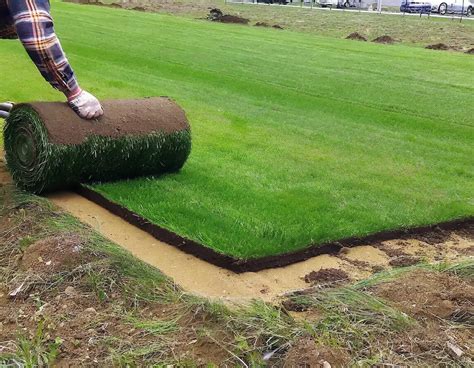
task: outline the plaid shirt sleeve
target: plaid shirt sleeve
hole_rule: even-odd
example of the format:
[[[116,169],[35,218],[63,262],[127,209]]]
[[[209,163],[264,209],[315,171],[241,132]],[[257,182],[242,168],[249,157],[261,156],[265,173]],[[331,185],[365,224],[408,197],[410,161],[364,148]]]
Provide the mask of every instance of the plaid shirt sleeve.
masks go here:
[[[50,14],[50,5],[48,0],[7,0],[8,6],[15,25],[18,36],[30,57],[36,65],[42,75],[52,86],[71,98],[79,93],[80,89],[72,69],[63,51],[60,43],[55,33],[52,18]]]

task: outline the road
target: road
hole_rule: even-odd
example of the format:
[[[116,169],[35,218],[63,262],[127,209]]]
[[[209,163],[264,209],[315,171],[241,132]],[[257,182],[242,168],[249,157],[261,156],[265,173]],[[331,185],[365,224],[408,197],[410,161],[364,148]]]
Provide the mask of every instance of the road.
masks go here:
[[[473,21],[474,17],[469,17],[452,14],[448,15],[430,14],[407,13],[384,11],[369,11],[355,8],[349,9],[344,8],[340,9],[336,8],[324,8],[317,6],[304,5],[304,3],[299,3],[303,5],[296,5],[290,4],[284,5],[285,7],[298,8],[302,8],[314,10],[327,11],[352,12],[355,13],[364,13],[378,15],[394,15],[403,16],[428,17],[448,19],[463,21]],[[257,3],[242,1],[232,1],[226,0],[226,3],[235,4],[255,5],[264,6],[283,6],[279,4],[271,4]]]

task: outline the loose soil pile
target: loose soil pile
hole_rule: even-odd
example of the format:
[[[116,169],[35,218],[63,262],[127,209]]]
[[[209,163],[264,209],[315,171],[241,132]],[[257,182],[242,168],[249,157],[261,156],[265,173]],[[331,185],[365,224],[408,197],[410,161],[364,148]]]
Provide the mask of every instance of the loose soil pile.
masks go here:
[[[214,9],[211,9],[207,18],[208,19],[212,21],[226,23],[243,24],[247,24],[249,23],[249,19],[248,19],[233,15],[224,14],[221,10],[217,8],[212,8]]]
[[[347,36],[346,39],[361,41],[367,41],[367,38],[363,36],[357,32],[354,32]]]
[[[337,367],[346,367],[350,360],[349,355],[342,348],[324,346],[316,343],[311,337],[302,337],[290,348],[286,356],[283,367],[285,368],[302,367],[318,368]]]
[[[443,50],[445,51],[453,49],[449,46],[443,43],[439,43],[435,44],[429,45],[425,47],[426,49],[439,50]]]
[[[349,277],[347,273],[341,269],[329,268],[324,268],[318,271],[313,271],[306,275],[305,275],[304,279],[306,283],[318,284],[325,283],[333,283],[340,282],[349,281]]]
[[[401,277],[395,281],[382,284],[374,288],[374,294],[392,302],[397,308],[411,316],[425,320],[432,320],[438,318],[459,322],[464,321],[474,322],[474,285],[448,273],[434,272],[422,270],[417,270]]]
[[[420,257],[407,255],[403,255],[393,258],[389,261],[389,265],[393,267],[405,267],[414,265],[421,262]]]
[[[388,35],[383,35],[385,36],[382,36],[375,38],[372,42],[384,44],[392,44],[396,42],[392,37]]]
[[[271,25],[265,22],[257,22],[254,26],[258,27],[262,27],[273,28],[282,30],[285,29],[281,26],[277,24],[273,25]]]
[[[32,271],[38,274],[49,274],[62,271],[69,271],[78,266],[84,261],[81,251],[84,242],[77,234],[62,234],[64,235],[49,237],[38,241],[29,246],[25,251],[22,257],[20,267],[26,271]]]

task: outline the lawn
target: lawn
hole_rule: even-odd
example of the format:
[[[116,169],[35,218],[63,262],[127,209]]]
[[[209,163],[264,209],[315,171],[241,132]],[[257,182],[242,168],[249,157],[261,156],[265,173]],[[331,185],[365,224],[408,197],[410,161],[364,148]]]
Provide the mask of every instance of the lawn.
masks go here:
[[[170,95],[186,109],[193,131],[193,153],[181,173],[154,179],[147,178],[94,185],[95,190],[157,224],[224,254],[246,259],[295,251],[307,246],[351,236],[362,236],[383,230],[441,222],[473,215],[473,135],[474,57],[466,54],[433,51],[401,45],[389,46],[330,38],[279,30],[220,24],[171,16],[53,2],[52,6],[63,43],[83,86],[103,99]],[[0,100],[56,100],[62,98],[43,82],[16,41],[1,41],[2,59],[2,82]]]

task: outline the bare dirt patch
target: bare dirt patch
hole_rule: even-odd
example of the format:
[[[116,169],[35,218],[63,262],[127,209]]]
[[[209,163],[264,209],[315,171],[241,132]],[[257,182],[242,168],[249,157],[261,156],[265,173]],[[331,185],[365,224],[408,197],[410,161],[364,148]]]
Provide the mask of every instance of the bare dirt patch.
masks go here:
[[[383,44],[393,44],[397,41],[395,39],[388,35],[384,35],[378,37],[371,41],[373,42]]]
[[[363,36],[359,33],[358,32],[354,32],[352,33],[345,38],[347,39],[361,41],[367,41],[367,38]]]
[[[425,47],[426,49],[439,50],[447,51],[452,49],[451,47],[443,43],[437,43],[435,44],[429,45]]]
[[[400,256],[394,257],[389,261],[389,265],[393,267],[405,267],[414,265],[420,263],[421,260],[420,257],[408,255],[402,255]]]
[[[324,268],[318,271],[313,271],[303,277],[306,283],[316,284],[335,283],[348,282],[350,279],[347,273],[341,269],[329,268]]]
[[[474,55],[474,48],[469,49],[467,52],[466,50],[466,54],[469,54]]]
[[[471,283],[460,278],[445,272],[432,272],[420,269],[405,275],[392,282],[384,283],[375,288],[375,294],[385,299],[390,301],[405,313],[418,319],[428,319],[432,320],[437,318],[450,319],[461,314],[473,315],[474,309],[474,285]]]
[[[265,22],[256,22],[254,25],[254,26],[259,27],[271,28],[283,30],[284,28],[281,26],[277,24],[271,25],[269,23]]]
[[[207,18],[211,21],[225,23],[243,24],[245,25],[249,23],[249,19],[248,19],[233,15],[225,14],[219,9],[218,8],[214,8],[209,11],[209,13]]]
[[[472,366],[474,357],[474,335],[472,329],[474,322],[474,287],[472,279],[462,279],[452,274],[444,272],[434,272],[421,269],[417,269],[390,282],[381,284],[372,289],[375,295],[388,301],[391,305],[415,319],[416,323],[409,329],[400,333],[389,342],[393,352],[407,359],[423,362],[422,366],[433,366],[443,362],[443,366],[451,366],[455,361],[457,366]]]
[[[33,271],[38,274],[46,274],[59,272],[60,270],[66,271],[71,270],[81,264],[85,261],[81,253],[84,242],[77,234],[64,234],[46,238],[38,241],[29,246],[24,252],[20,265],[21,269]]]
[[[283,366],[285,368],[323,368],[330,367],[339,368],[346,367],[350,359],[350,358],[346,351],[341,348],[323,346],[316,343],[311,337],[303,337],[296,341],[294,345],[289,350],[285,358]]]

